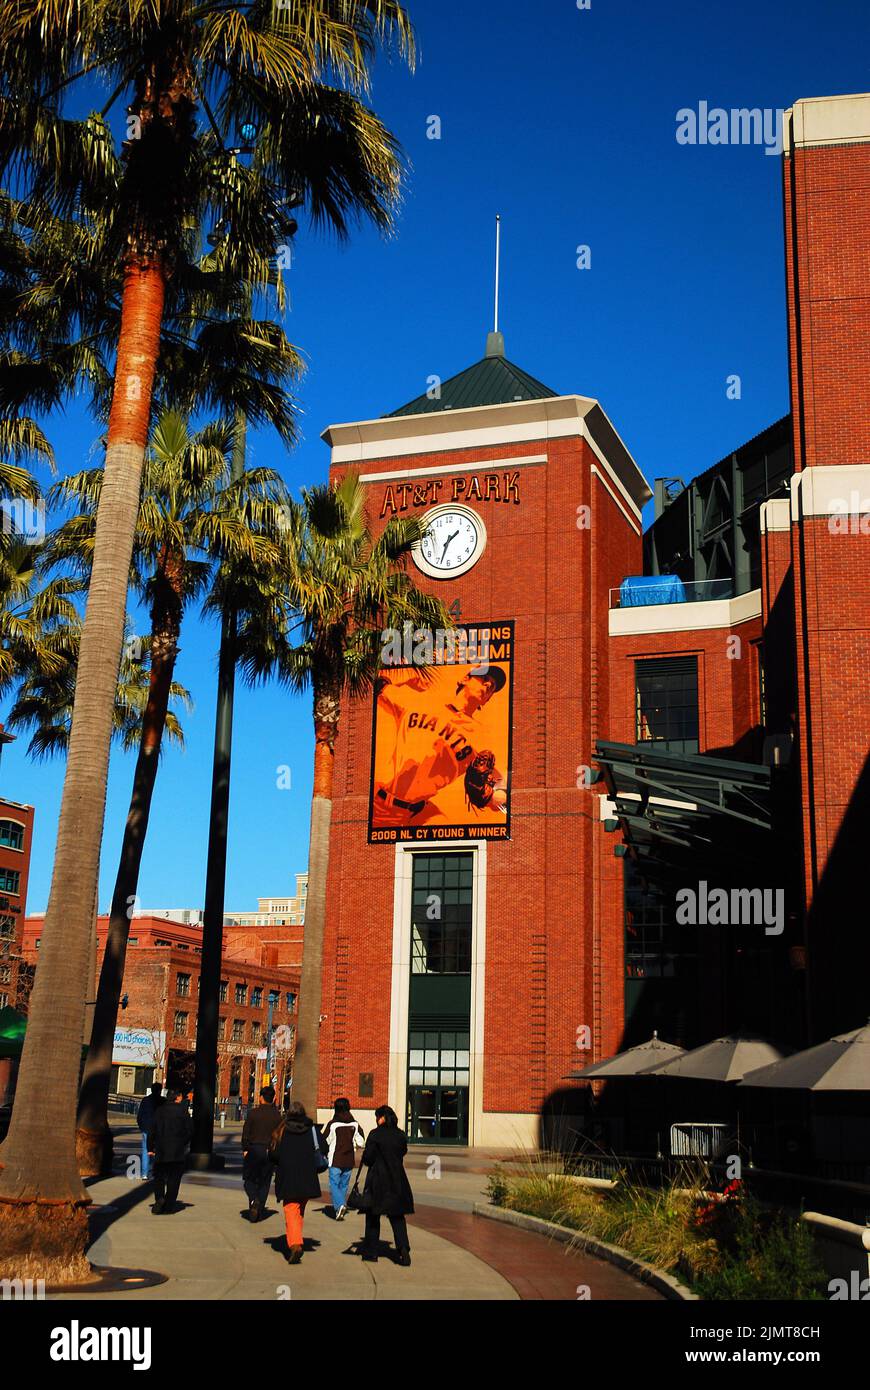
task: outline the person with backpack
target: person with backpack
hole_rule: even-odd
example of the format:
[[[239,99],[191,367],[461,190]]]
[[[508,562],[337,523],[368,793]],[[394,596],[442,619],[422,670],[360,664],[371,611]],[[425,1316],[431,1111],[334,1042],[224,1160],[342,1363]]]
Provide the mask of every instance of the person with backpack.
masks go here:
[[[151,1168],[149,1149],[150,1139],[150,1133],[155,1115],[158,1108],[163,1102],[162,1083],[153,1083],[149,1091],[140,1103],[137,1112],[137,1124],[142,1134],[141,1145],[141,1177],[143,1181],[149,1181]]]
[[[327,1167],[316,1125],[306,1113],[301,1102],[291,1101],[273,1136],[269,1154],[276,1166],[276,1195],[284,1209],[287,1250],[285,1257],[290,1264],[299,1264],[303,1253],[303,1224],[306,1205],[310,1199],[322,1196],[318,1174]]]
[[[355,1150],[364,1148],[364,1135],[361,1127],[351,1114],[349,1100],[345,1097],[338,1097],[334,1103],[334,1115],[323,1129],[322,1140],[326,1152],[334,1218],[337,1222],[343,1220],[347,1210],[346,1197],[351,1176],[355,1166]]]
[[[397,1114],[388,1106],[384,1105],[375,1110],[376,1127],[367,1137],[360,1165],[369,1168],[360,1203],[361,1208],[365,1213],[365,1234],[360,1249],[363,1261],[376,1262],[378,1258],[381,1215],[390,1219],[399,1266],[411,1266],[410,1249],[405,1216],[414,1212],[413,1195],[402,1163],[408,1147],[405,1133],[399,1128]]]
[[[243,1184],[249,1202],[248,1219],[253,1223],[258,1222],[266,1204],[272,1175],[272,1170],[269,1159],[269,1145],[273,1134],[281,1121],[281,1116],[275,1104],[275,1090],[270,1084],[261,1088],[258,1105],[250,1110],[244,1122],[241,1141],[243,1156]]]

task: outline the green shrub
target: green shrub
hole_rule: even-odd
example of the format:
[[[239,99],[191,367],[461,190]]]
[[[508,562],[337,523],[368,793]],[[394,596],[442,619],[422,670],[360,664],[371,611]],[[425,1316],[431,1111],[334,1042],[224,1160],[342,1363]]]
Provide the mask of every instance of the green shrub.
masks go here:
[[[824,1299],[825,1274],[818,1260],[811,1234],[800,1218],[790,1213],[764,1211],[748,1193],[740,1203],[718,1269],[699,1276],[696,1281],[697,1291],[703,1298],[721,1300],[804,1300],[815,1301]]]
[[[487,1182],[486,1190],[490,1203],[496,1206],[502,1207],[506,1206],[509,1193],[509,1186],[503,1174],[497,1172],[490,1175]]]

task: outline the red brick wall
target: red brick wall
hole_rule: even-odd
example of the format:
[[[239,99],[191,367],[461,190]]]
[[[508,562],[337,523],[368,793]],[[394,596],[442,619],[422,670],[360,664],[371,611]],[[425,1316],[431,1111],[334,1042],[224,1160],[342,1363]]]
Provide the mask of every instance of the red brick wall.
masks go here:
[[[622,1025],[621,973],[601,984],[602,974],[621,960],[621,902],[598,891],[591,863],[598,797],[577,787],[578,767],[591,764],[592,741],[607,727],[609,694],[607,675],[607,591],[641,566],[641,540],[590,467],[600,465],[588,445],[577,438],[366,462],[363,472],[444,466],[440,502],[452,500],[450,465],[474,461],[485,471],[486,460],[541,453],[549,463],[519,468],[520,504],[469,499],[486,523],[489,547],[475,569],[446,585],[415,574],[415,582],[461,604],[461,622],[515,621],[515,643],[511,842],[489,842],[486,941],[485,1048],[483,1109],[488,1111],[535,1112],[578,1061],[575,1041],[578,1025],[592,1027],[596,1057],[613,1047]],[[357,1096],[359,1072],[374,1072],[376,1104],[387,1092],[395,848],[366,844],[372,712],[370,699],[347,706],[336,746],[335,788],[324,971],[320,1104],[344,1091],[354,1104],[373,1104]],[[376,518],[386,485],[370,484]],[[579,506],[591,508],[589,529],[578,529]]]
[[[0,890],[0,917],[11,917],[14,923],[12,936],[0,936],[0,995],[6,995],[10,1006],[23,1008],[30,984],[25,978],[19,979],[24,924],[32,847],[33,824],[35,812],[33,807],[0,799],[0,820],[9,820],[24,825],[23,847],[19,850],[0,845],[0,868],[14,871],[20,874],[17,894]]]
[[[611,639],[611,716],[609,737],[616,742],[634,743],[636,738],[635,673],[634,662],[643,658],[694,653],[698,654],[699,751],[750,760],[760,752],[756,730],[759,722],[758,642],[761,635],[761,618],[755,618],[732,627],[685,632],[617,636]],[[733,635],[741,638],[740,656],[729,657],[729,640]]]
[[[855,920],[855,905],[866,897],[862,866],[870,808],[870,767],[867,760],[870,724],[870,537],[830,530],[827,516],[804,518],[792,531],[796,699],[810,975],[811,1031],[814,1038],[862,1023],[866,1014],[859,985],[870,968],[870,942]],[[794,407],[796,467],[854,465],[866,472],[870,461],[870,412],[866,403],[870,372],[870,142],[797,151],[783,163],[791,394]]]
[[[791,393],[795,427],[794,454],[797,467],[870,462],[870,412],[867,408],[867,388],[870,372],[870,143],[796,150],[784,160],[784,203]]]

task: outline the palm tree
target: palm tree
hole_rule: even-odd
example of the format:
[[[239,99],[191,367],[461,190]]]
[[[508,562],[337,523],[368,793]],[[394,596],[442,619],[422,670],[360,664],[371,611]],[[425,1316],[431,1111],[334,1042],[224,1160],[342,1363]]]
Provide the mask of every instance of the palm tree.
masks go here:
[[[163,318],[174,263],[189,253],[207,217],[223,218],[231,230],[226,253],[240,279],[265,288],[290,222],[284,203],[296,186],[282,135],[284,112],[327,73],[353,93],[363,89],[377,45],[392,38],[410,55],[413,43],[409,22],[397,0],[292,0],[287,4],[199,0],[18,0],[0,9],[0,178],[11,167],[36,203],[101,220],[123,283],[102,489],[53,873],[33,1005],[10,1130],[2,1151],[0,1219],[8,1259],[36,1249],[44,1271],[54,1258],[81,1271],[87,1234],[85,1190],[77,1171],[69,1116],[75,1097],[91,923],[104,812],[115,689],[123,639],[125,604]],[[112,133],[100,114],[79,123],[62,119],[61,105],[73,84],[87,74],[108,80],[112,102],[126,95],[130,119],[119,180],[111,168]],[[248,121],[271,135],[260,163],[247,171],[223,143],[229,133]],[[48,1098],[43,1084],[50,1065],[53,1082]],[[196,126],[201,111],[210,129]]]
[[[313,1115],[318,1099],[319,1035],[321,1004],[321,978],[333,786],[334,748],[344,699],[371,691],[382,667],[382,632],[386,628],[401,630],[407,621],[415,628],[450,628],[453,623],[443,602],[415,588],[406,566],[411,549],[423,536],[425,527],[418,518],[392,520],[375,540],[366,519],[364,487],[351,473],[338,484],[311,489],[290,511],[286,533],[286,613],[270,643],[264,640],[256,615],[242,627],[239,638],[243,663],[255,675],[276,670],[293,691],[312,690],[315,745],[307,893],[293,1094]]]
[[[230,481],[230,459],[234,445],[234,429],[223,422],[209,425],[192,436],[184,419],[177,412],[165,412],[155,427],[144,472],[131,573],[132,587],[150,611],[150,684],[142,715],[133,787],[114,890],[78,1112],[78,1151],[83,1177],[111,1170],[112,1142],[107,1118],[113,1044],[130,927],[129,904],[135,898],[173,680],[178,641],[185,609],[207,586],[213,560],[224,555],[254,571],[271,550],[267,532],[274,529],[284,498],[283,483],[270,469],[253,469]],[[90,566],[103,473],[94,468],[66,478],[51,490],[51,500],[76,501],[82,509],[54,532],[50,547],[57,563],[75,562],[85,570]]]
[[[51,673],[39,672],[28,676],[21,682],[14,702],[5,721],[6,728],[32,732],[26,753],[37,762],[67,751],[72,720],[77,662],[77,635],[72,627],[62,666]],[[149,693],[149,639],[142,638],[140,655],[134,656],[127,646],[121,661],[113,719],[113,738],[127,752],[137,749],[141,737],[144,713]],[[170,704],[165,723],[164,738],[182,750],[185,742],[182,725],[172,706],[181,706],[189,711],[194,706],[189,691],[178,682],[173,681],[170,686]]]

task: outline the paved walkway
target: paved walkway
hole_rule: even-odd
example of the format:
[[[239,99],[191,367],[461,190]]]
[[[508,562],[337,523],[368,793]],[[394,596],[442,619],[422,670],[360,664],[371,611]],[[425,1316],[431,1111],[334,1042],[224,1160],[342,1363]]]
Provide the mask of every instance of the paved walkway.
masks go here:
[[[363,1230],[363,1217],[351,1212],[341,1224],[334,1221],[328,1195],[309,1204],[305,1221],[305,1255],[297,1267],[285,1262],[283,1216],[272,1194],[266,1216],[254,1226],[246,1218],[247,1203],[240,1182],[241,1157],[236,1134],[224,1134],[218,1142],[228,1161],[224,1173],[186,1173],[180,1192],[181,1209],[171,1215],[153,1216],[153,1185],[121,1174],[90,1184],[92,1244],[87,1255],[94,1265],[118,1269],[155,1271],[167,1277],[163,1282],[128,1293],[107,1291],[54,1296],[60,1298],[163,1300],[320,1300],[499,1301],[524,1299],[577,1300],[579,1287],[588,1286],[592,1299],[657,1300],[660,1295],[607,1263],[538,1236],[471,1215],[472,1204],[483,1200],[488,1165],[485,1154],[442,1154],[440,1176],[432,1177],[428,1155],[408,1157],[417,1211],[408,1221],[412,1247],[412,1267],[403,1269],[393,1262],[388,1221],[382,1222],[382,1253],[378,1263],[363,1263],[354,1250]],[[116,1169],[136,1150],[137,1133],[118,1127],[116,1131]]]

